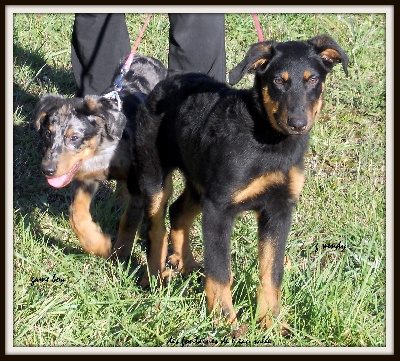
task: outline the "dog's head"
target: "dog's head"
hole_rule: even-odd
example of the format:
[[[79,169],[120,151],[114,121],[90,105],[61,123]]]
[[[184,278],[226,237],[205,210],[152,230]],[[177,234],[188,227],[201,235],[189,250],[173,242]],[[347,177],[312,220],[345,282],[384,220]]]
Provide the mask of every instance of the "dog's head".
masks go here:
[[[244,59],[229,73],[229,84],[233,85],[239,82],[246,73],[255,73],[255,88],[260,96],[272,127],[279,132],[290,135],[307,133],[312,127],[322,107],[322,97],[326,76],[332,69],[335,64],[341,63],[347,76],[348,57],[338,44],[330,37],[326,35],[320,35],[306,41],[296,41],[282,42],[268,41],[257,43],[251,46]]]
[[[87,96],[83,98],[64,98],[60,96],[50,94],[41,98],[35,107],[35,124],[43,139],[45,151],[41,166],[43,172],[47,178],[50,185],[57,188],[63,187],[70,183],[85,162],[97,153],[100,143],[104,140],[112,141],[121,138],[126,121],[126,117],[119,110],[116,102],[107,98],[96,96]]]

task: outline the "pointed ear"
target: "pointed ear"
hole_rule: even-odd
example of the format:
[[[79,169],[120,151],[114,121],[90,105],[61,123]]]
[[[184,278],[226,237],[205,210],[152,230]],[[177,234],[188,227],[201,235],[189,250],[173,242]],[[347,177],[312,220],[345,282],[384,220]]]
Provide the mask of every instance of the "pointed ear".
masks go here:
[[[348,57],[341,47],[328,35],[320,35],[308,40],[308,43],[315,47],[316,52],[320,55],[325,66],[330,70],[332,70],[333,66],[337,64],[337,63],[341,63],[346,76],[348,76],[348,72],[347,68],[349,60]]]
[[[265,66],[272,56],[274,51],[274,45],[277,43],[274,41],[266,41],[251,45],[244,59],[234,68],[230,71],[229,76],[229,84],[234,85],[238,83],[245,75],[245,74],[254,72],[257,69]]]
[[[44,120],[50,111],[55,108],[58,104],[60,99],[62,99],[62,97],[58,95],[50,94],[43,96],[37,103],[35,107],[34,112],[35,124],[36,130],[40,131],[42,127]]]
[[[117,101],[113,99],[101,96],[86,95],[83,100],[84,107],[87,114],[96,116],[101,118],[104,122],[105,129],[107,133],[111,138],[116,139],[121,138],[126,122],[126,118],[120,110],[119,110]]]

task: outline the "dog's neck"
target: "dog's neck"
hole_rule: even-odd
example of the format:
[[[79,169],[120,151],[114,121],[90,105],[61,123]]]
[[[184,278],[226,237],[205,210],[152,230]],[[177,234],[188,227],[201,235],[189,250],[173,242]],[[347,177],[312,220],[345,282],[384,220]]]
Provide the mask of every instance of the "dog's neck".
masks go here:
[[[78,177],[84,177],[89,175],[94,175],[99,180],[104,180],[108,179],[109,175],[109,168],[114,156],[116,150],[119,142],[104,140],[109,143],[106,147],[102,147],[100,151],[95,155],[84,162],[79,172]]]

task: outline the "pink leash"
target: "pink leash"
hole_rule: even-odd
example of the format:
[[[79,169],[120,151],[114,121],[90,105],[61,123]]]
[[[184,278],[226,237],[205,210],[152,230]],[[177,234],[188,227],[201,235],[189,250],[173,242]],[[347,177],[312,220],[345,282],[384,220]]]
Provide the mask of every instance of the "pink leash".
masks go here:
[[[129,55],[125,62],[123,68],[122,66],[121,72],[117,80],[116,81],[114,86],[116,91],[120,91],[122,87],[121,81],[123,77],[129,70],[136,52],[139,46],[142,37],[149,23],[152,16],[152,14],[148,14],[147,18],[144,24],[136,41],[135,45]]]
[[[261,28],[259,22],[257,14],[253,13],[252,16],[254,21],[258,36],[259,42],[263,42],[264,40]]]
[[[131,51],[122,68],[121,69],[120,74],[116,80],[114,84],[114,90],[104,95],[104,97],[111,99],[115,99],[117,102],[118,108],[120,111],[122,107],[121,104],[121,100],[118,93],[122,88],[122,78],[129,70],[136,52],[139,46],[142,37],[150,21],[152,14],[148,14],[147,18],[136,41],[135,45]]]
[[[142,37],[149,23],[152,16],[152,14],[148,14],[147,18],[145,22],[137,39],[134,47],[130,53],[124,65],[123,70],[125,74],[128,70],[129,70],[134,56],[138,48]]]

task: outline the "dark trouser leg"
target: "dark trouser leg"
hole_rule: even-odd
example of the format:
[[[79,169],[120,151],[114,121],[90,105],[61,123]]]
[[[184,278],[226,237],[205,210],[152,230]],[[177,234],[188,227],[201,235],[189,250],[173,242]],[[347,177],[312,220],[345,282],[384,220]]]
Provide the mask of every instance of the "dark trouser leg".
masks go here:
[[[222,82],[226,82],[226,64],[225,41],[225,18],[224,14],[169,14],[170,24],[169,43],[169,68],[179,70],[191,72],[201,72],[209,75]]]
[[[125,58],[129,55],[130,49],[130,42],[124,14],[76,14],[74,23],[72,36],[71,57],[73,72],[79,90],[77,96],[83,96],[88,94],[95,95],[99,95],[106,91],[112,84],[117,70]]]

